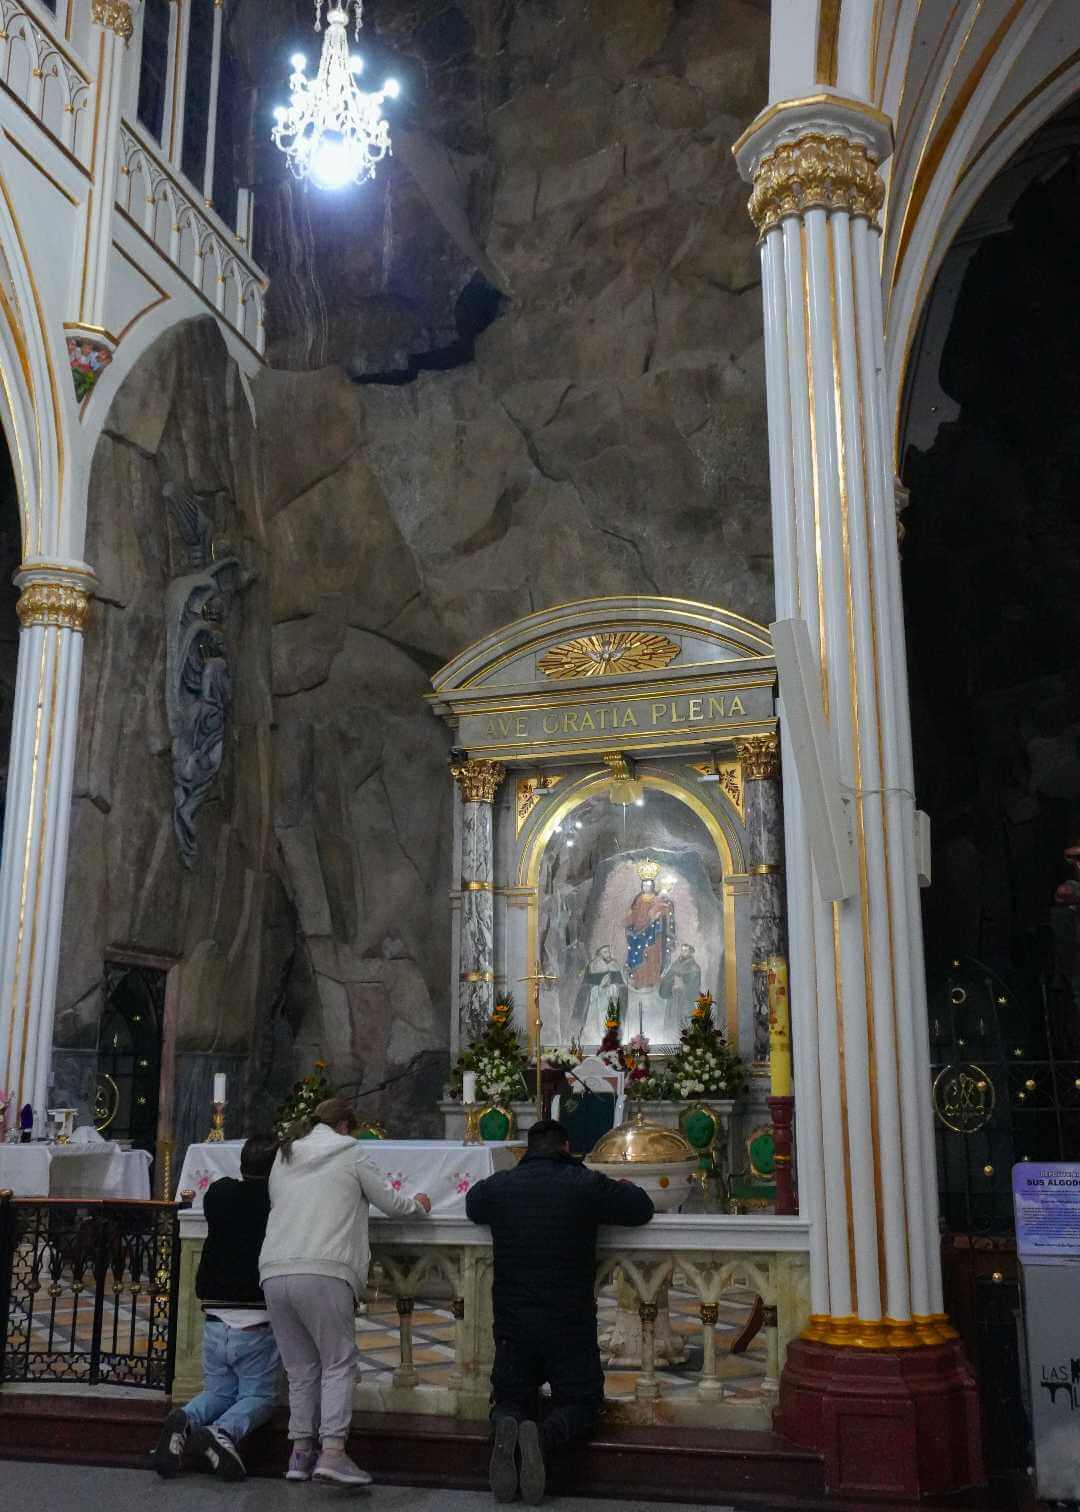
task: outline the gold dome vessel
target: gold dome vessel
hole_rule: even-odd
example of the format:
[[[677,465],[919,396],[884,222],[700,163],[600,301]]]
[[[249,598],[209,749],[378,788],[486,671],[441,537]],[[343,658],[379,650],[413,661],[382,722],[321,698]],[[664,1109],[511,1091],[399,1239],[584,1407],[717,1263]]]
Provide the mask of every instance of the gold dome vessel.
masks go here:
[[[587,1157],[587,1165],[608,1165],[627,1164],[656,1165],[695,1161],[698,1157],[689,1142],[679,1131],[646,1120],[643,1114],[639,1113],[601,1137]]]

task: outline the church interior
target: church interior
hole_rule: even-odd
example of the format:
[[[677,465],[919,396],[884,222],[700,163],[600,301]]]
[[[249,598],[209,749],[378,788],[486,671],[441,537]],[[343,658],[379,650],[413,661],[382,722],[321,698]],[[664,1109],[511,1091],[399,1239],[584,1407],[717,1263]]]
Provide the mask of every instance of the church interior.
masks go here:
[[[1055,1338],[1039,1288],[1079,1286],[1080,1212],[1024,1195],[1080,1174],[1080,517],[1074,472],[1080,453],[1080,22],[1072,0],[138,0],[0,0],[0,1456],[146,1469],[148,1435],[204,1382],[196,1273],[207,1234],[204,1194],[239,1168],[243,1139],[274,1136],[331,1094],[352,1100],[365,1150],[394,1189],[431,1196],[429,1221],[372,1217],[369,1290],[358,1311],[351,1442],[377,1479],[483,1494],[492,1349],[491,1237],[464,1214],[469,1188],[520,1160],[531,1125],[557,1117],[586,1166],[645,1186],[657,1214],[642,1230],[600,1229],[596,1281],[606,1406],[595,1441],[568,1462],[564,1493],[734,1507],[1004,1507],[1080,1499],[1080,1337]],[[284,1410],[252,1436],[249,1474],[280,1476],[287,1454]]]

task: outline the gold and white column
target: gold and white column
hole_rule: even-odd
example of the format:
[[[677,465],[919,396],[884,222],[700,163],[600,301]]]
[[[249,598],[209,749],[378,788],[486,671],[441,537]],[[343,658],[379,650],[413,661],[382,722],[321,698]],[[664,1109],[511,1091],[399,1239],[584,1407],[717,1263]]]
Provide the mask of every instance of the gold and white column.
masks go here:
[[[29,1102],[38,1116],[47,1105],[71,804],[83,645],[93,574],[82,564],[27,563],[15,577],[21,593],[16,607],[21,625],[0,874],[0,1048],[3,1056],[2,1087],[11,1091],[16,1110]]]
[[[494,1006],[494,841],[493,810],[495,795],[506,773],[501,763],[487,760],[464,760],[450,767],[461,794],[461,888],[459,968],[459,1039],[463,1047],[483,1032]]]
[[[823,1346],[809,1371],[829,1375],[829,1350],[848,1358],[860,1352],[863,1392],[871,1354],[955,1353],[954,1333],[943,1314],[921,932],[914,847],[914,804],[903,619],[885,397],[878,215],[885,193],[877,165],[892,152],[891,122],[869,105],[825,94],[768,107],[734,147],[739,167],[753,185],[749,208],[761,237],[777,616],[805,620],[817,661],[842,790],[851,814],[858,875],[857,895],[837,903],[824,901],[813,878],[804,810],[792,762],[783,770],[790,962],[801,1209],[812,1221],[812,1324],[784,1373],[796,1377],[808,1344]],[[817,1412],[806,1379],[788,1394],[787,1429]],[[960,1360],[955,1383],[967,1402],[969,1380]],[[837,1416],[834,1401],[817,1423]]]

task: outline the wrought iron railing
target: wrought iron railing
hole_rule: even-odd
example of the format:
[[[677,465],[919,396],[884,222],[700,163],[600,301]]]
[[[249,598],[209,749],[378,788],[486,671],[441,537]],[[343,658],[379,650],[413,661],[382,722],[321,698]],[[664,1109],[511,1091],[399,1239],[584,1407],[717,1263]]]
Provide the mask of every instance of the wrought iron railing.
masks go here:
[[[179,1270],[178,1206],[174,1203],[69,1199],[17,1199],[5,1193],[0,1198],[0,1376],[4,1382],[70,1382],[127,1386],[169,1392],[173,1378]]]

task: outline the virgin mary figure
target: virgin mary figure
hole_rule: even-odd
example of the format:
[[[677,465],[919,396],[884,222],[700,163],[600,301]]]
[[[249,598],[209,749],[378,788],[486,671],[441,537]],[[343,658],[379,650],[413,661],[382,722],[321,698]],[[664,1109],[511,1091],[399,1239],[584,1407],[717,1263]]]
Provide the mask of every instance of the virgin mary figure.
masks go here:
[[[639,991],[655,991],[673,952],[676,935],[674,903],[669,895],[656,893],[656,884],[661,868],[659,863],[651,859],[638,863],[637,870],[642,886],[632,902],[626,922],[627,955],[626,962],[631,987]]]

